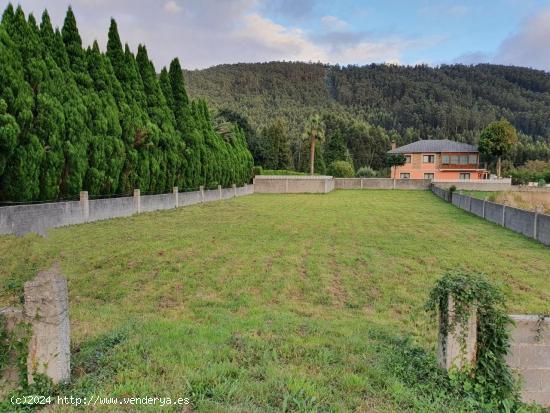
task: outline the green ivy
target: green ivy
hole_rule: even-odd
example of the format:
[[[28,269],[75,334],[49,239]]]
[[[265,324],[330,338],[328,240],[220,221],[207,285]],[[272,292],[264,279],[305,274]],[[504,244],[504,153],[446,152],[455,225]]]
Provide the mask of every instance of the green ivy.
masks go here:
[[[455,308],[455,318],[451,320],[444,316],[441,318],[440,333],[445,334],[452,332],[459,326],[465,334],[471,307],[475,306],[477,313],[477,341],[475,365],[470,369],[450,372],[451,381],[468,396],[478,401],[481,410],[516,411],[519,407],[519,395],[517,385],[507,364],[505,358],[510,346],[510,338],[509,327],[512,321],[507,315],[504,297],[500,290],[491,284],[483,274],[471,274],[460,271],[451,271],[438,280],[430,294],[425,308],[436,317],[438,313],[448,315],[448,299],[449,295],[453,297]],[[465,336],[458,338],[465,344]]]

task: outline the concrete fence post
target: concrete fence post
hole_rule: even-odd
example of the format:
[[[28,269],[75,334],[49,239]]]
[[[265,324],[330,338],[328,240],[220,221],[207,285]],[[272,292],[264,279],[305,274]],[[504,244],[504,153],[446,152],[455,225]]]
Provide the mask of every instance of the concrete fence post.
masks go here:
[[[80,203],[81,215],[83,222],[87,222],[89,219],[89,202],[88,191],[80,191]]]
[[[396,180],[394,177],[393,182],[393,189],[396,189]]]
[[[246,182],[244,185],[244,194],[248,194],[248,185]]]
[[[234,195],[234,197],[237,197],[237,189],[236,184],[232,184],[233,191]]]
[[[288,187],[289,181],[288,179],[289,178],[285,179],[285,193],[288,193]]]
[[[221,185],[218,185],[219,199],[220,201],[222,198],[222,189]]]
[[[70,378],[70,335],[68,294],[67,279],[60,273],[59,264],[54,264],[51,269],[39,272],[35,279],[24,283],[24,296],[25,300],[24,309],[25,318],[31,324],[32,332],[28,350],[27,363],[28,382],[33,384],[34,374],[44,374],[55,383],[68,382]]]
[[[201,185],[199,188],[200,193],[201,203],[204,203],[205,199],[204,190],[204,186]]]
[[[362,177],[360,180],[360,189],[363,189],[364,186],[363,179]]]
[[[140,189],[134,189],[133,197],[134,199],[134,207],[135,213],[139,214],[141,211],[141,204],[140,193]]]
[[[505,227],[506,225],[506,205],[503,205],[502,216],[502,226]]]
[[[179,204],[179,188],[177,187],[173,187],[173,192],[175,204],[175,208],[178,208]]]
[[[542,213],[543,213],[543,207],[544,206],[540,205],[535,208],[534,220],[533,223],[534,223],[533,228],[533,239],[537,240],[538,234],[538,222],[539,214]]]
[[[461,369],[468,366],[474,366],[476,355],[477,329],[477,310],[475,306],[471,306],[469,316],[465,327],[458,324],[450,331],[444,332],[443,326],[449,326],[453,324],[455,319],[455,309],[453,297],[449,295],[448,300],[447,314],[440,313],[438,349],[438,360],[440,367],[447,370],[453,368]]]
[[[486,217],[486,207],[487,197],[483,200],[482,211],[482,216],[484,220]]]

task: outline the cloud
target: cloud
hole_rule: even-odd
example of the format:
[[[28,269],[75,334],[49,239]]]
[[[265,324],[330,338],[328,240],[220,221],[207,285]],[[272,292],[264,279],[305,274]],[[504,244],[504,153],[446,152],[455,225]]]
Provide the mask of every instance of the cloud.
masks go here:
[[[345,30],[349,27],[348,23],[334,16],[329,15],[321,17],[321,22],[325,28],[326,29],[330,31],[338,31]]]
[[[84,44],[88,45],[96,38],[101,47],[105,47],[110,16],[117,20],[122,41],[127,42],[135,52],[139,43],[144,43],[157,69],[168,64],[172,58],[179,57],[183,66],[190,69],[201,68],[223,63],[252,62],[276,60],[320,61],[328,63],[357,64],[402,61],[404,52],[429,46],[433,40],[426,38],[411,39],[390,34],[378,35],[374,33],[351,31],[345,22],[333,16],[324,16],[325,33],[318,33],[303,29],[299,24],[275,22],[274,17],[268,18],[260,0],[184,0],[156,1],[144,0],[19,0],[26,12],[32,11],[39,17],[44,8],[48,8],[53,24],[62,25],[65,13],[70,1],[73,7]],[[313,13],[314,1],[272,0],[269,4],[273,7],[289,6],[285,12],[288,16],[301,17]]]
[[[493,61],[493,57],[486,53],[479,51],[470,52],[463,54],[454,60],[453,63],[457,63],[469,65],[474,64],[483,63],[487,63]]]
[[[313,12],[315,5],[315,0],[272,0],[263,2],[262,8],[265,12],[292,20],[300,20],[311,15]]]
[[[498,49],[494,58],[494,62],[498,63],[530,67],[550,71],[550,6],[524,21],[517,32],[511,35],[503,41]]]
[[[173,0],[169,1],[164,4],[164,10],[169,13],[177,13],[181,11],[181,7]]]

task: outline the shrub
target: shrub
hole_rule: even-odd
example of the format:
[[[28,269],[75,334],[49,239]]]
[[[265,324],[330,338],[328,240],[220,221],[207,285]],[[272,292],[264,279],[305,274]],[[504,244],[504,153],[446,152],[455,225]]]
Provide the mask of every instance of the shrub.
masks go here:
[[[262,175],[263,170],[262,166],[254,166],[253,169],[253,176],[260,175]]]
[[[334,161],[329,165],[328,172],[331,175],[335,177],[350,178],[355,176],[355,172],[353,166],[350,162],[344,161]]]
[[[454,185],[452,185],[451,187],[450,185],[449,192],[451,192],[452,193],[456,191],[457,189],[458,188]]]
[[[378,175],[376,171],[370,167],[366,166],[362,167],[357,170],[356,175],[357,177],[361,177],[368,178],[375,177]]]

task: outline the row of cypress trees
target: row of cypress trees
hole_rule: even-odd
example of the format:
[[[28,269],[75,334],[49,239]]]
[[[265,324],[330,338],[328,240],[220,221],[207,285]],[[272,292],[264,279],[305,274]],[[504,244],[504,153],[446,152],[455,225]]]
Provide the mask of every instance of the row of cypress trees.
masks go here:
[[[76,196],[81,190],[88,190],[92,196],[130,193],[135,187],[145,192],[169,192],[173,186],[188,189],[245,183],[250,177],[253,162],[243,132],[235,125],[223,123],[215,125],[204,100],[190,101],[187,95],[179,60],[175,59],[158,75],[145,47],[140,45],[135,57],[127,45],[123,48],[115,21],[111,19],[106,53],[101,52],[96,42],[84,50],[73,11],[68,9],[62,29],[53,28],[48,14],[45,10],[39,25],[31,13],[27,19],[20,6],[16,11],[10,3],[3,14],[0,30],[0,201],[52,200]]]

